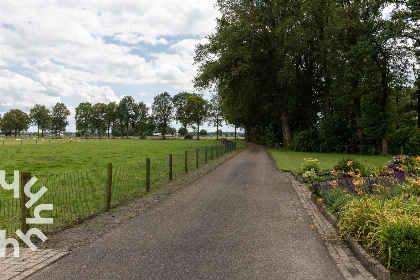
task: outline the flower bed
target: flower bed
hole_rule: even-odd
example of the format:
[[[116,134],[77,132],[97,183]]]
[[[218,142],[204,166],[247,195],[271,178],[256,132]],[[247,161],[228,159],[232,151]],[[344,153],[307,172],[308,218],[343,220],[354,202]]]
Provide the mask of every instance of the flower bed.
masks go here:
[[[412,158],[405,156],[397,156],[386,165],[368,174],[366,169],[350,160],[345,164],[339,164],[340,168],[332,170],[330,178],[312,184],[309,188],[313,193],[321,198],[323,202],[338,218],[338,227],[340,234],[344,237],[352,237],[374,252],[379,252],[386,267],[395,270],[413,271],[420,268],[420,178],[419,174],[420,166],[420,157]],[[316,180],[312,177],[312,182]]]

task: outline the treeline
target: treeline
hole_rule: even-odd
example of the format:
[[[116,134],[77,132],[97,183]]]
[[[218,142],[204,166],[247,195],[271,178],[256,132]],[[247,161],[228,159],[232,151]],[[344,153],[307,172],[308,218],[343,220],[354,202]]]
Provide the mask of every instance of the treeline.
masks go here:
[[[283,1],[279,0],[218,0],[217,6],[221,14],[214,34],[208,35],[208,42],[197,46],[195,60],[200,66],[194,84],[198,90],[211,89],[217,92],[223,114],[229,123],[245,128],[247,139],[272,146],[280,142],[285,148],[307,151],[362,153],[372,153],[377,146],[376,152],[389,153],[399,153],[402,145],[411,153],[420,153],[419,115],[420,111],[419,69],[420,51],[420,8],[418,0],[387,1],[377,0],[326,1],[308,0]],[[392,8],[390,16],[386,18],[383,13],[385,7]]]
[[[172,121],[176,121],[184,126],[178,132],[188,138],[188,126],[197,131],[197,139],[201,135],[206,135],[208,131],[200,130],[200,125],[208,121],[216,126],[221,125],[220,111],[217,106],[204,99],[200,94],[181,92],[172,97],[166,91],[156,96],[150,110],[143,102],[136,103],[133,97],[129,96],[123,97],[120,102],[100,103],[92,104],[88,102],[80,103],[75,109],[76,135],[88,137],[90,133],[101,136],[106,135],[110,137],[135,135],[144,136],[159,132],[165,140],[165,135],[173,135],[177,133],[176,129],[170,126]],[[31,124],[38,127],[38,137],[48,131],[60,137],[69,124],[67,119],[70,113],[66,105],[58,102],[51,110],[40,104],[35,105],[28,114],[18,109],[12,109],[0,119],[0,126],[4,135],[16,135],[22,131],[27,130]]]

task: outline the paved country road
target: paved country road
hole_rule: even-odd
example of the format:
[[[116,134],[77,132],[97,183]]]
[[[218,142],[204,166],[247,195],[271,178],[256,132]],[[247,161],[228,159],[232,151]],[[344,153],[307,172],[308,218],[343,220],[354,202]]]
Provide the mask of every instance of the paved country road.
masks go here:
[[[67,255],[56,262],[31,276],[30,279],[226,279],[345,279],[328,252],[318,232],[311,228],[312,220],[302,205],[296,192],[288,176],[277,169],[275,163],[262,146],[251,145],[243,151],[189,185],[169,196],[158,204],[81,249]]]

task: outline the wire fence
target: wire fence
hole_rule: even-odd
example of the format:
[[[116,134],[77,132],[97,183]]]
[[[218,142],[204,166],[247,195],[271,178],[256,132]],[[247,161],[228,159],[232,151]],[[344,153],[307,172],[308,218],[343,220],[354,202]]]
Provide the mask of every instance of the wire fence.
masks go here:
[[[195,169],[223,155],[236,149],[236,143],[232,142],[225,145],[221,145],[188,150],[181,154],[173,154],[163,158],[146,159],[131,163],[115,165],[111,164],[107,167],[64,173],[41,175],[36,176],[37,181],[30,189],[31,193],[35,194],[44,186],[48,189],[29,210],[25,210],[24,206],[28,198],[23,195],[24,183],[20,184],[20,198],[13,198],[13,191],[9,190],[0,197],[0,230],[5,230],[7,235],[12,235],[20,228],[24,233],[28,228],[24,229],[25,219],[36,216],[36,206],[44,204],[53,204],[53,210],[39,212],[42,218],[53,218],[53,224],[37,224],[36,227],[44,232],[54,232],[79,222],[109,208],[132,196],[150,190],[150,185],[167,180],[170,181],[175,177]],[[9,177],[4,179],[7,184],[12,184],[16,178]]]

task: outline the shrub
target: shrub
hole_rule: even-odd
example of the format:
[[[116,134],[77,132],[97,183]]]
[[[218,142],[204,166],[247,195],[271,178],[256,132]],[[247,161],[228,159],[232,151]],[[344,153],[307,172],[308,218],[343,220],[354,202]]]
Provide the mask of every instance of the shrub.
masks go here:
[[[401,270],[411,271],[420,268],[420,224],[413,224],[406,221],[387,225],[382,231],[381,253],[386,263],[388,263],[390,268],[394,270],[403,269]]]
[[[317,159],[308,158],[304,158],[304,163],[301,164],[301,169],[302,173],[306,172],[307,171],[315,171],[317,174],[319,171],[319,164]]]
[[[414,133],[411,134],[407,144],[407,150],[408,154],[414,155],[420,153],[420,132],[419,130],[415,130]]]
[[[310,171],[305,171],[302,176],[303,182],[312,184],[318,181],[319,179],[315,171],[308,170]]]
[[[344,153],[346,150],[346,144],[347,146],[347,152],[350,153],[354,152],[358,152],[358,141],[356,132],[357,130],[357,126],[355,121],[353,117],[346,117],[339,114],[335,114],[328,116],[320,122],[319,129],[319,138],[322,145],[322,151],[327,152]]]
[[[365,167],[355,159],[354,159],[350,157],[347,158],[345,157],[339,161],[333,168],[336,171],[340,173],[344,176],[350,176],[348,172],[358,172],[364,175],[365,175]]]
[[[292,149],[296,151],[307,152],[319,152],[320,147],[320,143],[318,135],[316,131],[312,130],[305,130],[300,132],[293,135],[293,138],[291,143],[290,144],[290,149]]]
[[[191,134],[187,134],[185,137],[185,139],[193,139],[192,135]]]

